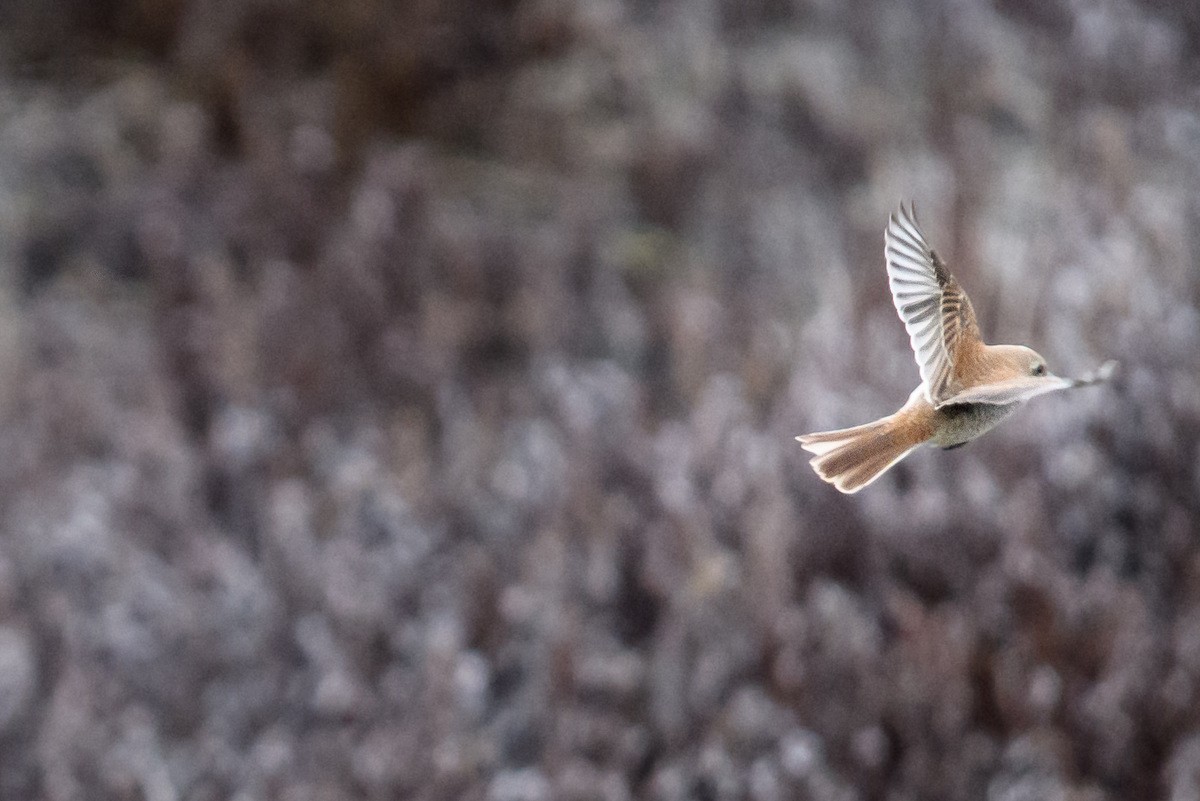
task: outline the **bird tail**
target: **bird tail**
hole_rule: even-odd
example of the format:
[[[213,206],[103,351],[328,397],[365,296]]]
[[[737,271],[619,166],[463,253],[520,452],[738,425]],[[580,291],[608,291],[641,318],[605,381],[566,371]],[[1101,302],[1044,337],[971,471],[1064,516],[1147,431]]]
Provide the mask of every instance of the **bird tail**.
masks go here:
[[[854,493],[871,483],[927,439],[919,427],[904,424],[897,413],[868,424],[846,429],[808,434],[796,438],[806,450],[816,455],[809,462],[821,479],[832,484],[843,493]]]

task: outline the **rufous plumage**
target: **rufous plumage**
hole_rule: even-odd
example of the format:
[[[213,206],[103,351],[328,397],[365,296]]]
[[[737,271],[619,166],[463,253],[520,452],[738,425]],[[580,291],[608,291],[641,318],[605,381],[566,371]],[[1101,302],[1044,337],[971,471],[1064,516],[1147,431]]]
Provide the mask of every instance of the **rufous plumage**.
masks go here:
[[[901,203],[899,211],[891,215],[885,233],[885,260],[893,302],[908,333],[922,381],[898,412],[871,423],[846,429],[808,434],[796,437],[804,449],[816,455],[809,461],[819,477],[846,493],[854,493],[868,485],[921,444],[928,444],[947,449],[965,444],[991,429],[1029,399],[1051,391],[1098,383],[1111,377],[1116,364],[1110,361],[1089,376],[1074,380],[1050,374],[1042,357],[1026,346],[984,344],[970,300],[921,232],[913,209]]]

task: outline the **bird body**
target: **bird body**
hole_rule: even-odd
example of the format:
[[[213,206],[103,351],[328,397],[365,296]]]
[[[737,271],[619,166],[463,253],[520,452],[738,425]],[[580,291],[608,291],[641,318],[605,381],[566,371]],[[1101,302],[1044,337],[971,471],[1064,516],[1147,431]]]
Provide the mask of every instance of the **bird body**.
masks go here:
[[[928,410],[932,426],[932,434],[928,441],[933,445],[946,449],[960,446],[982,435],[1020,408],[1020,403],[1000,404],[972,403],[947,405],[935,410],[925,402],[923,411]]]
[[[898,412],[863,426],[797,436],[803,447],[816,455],[810,462],[819,476],[843,492],[854,493],[868,485],[919,445],[928,444],[947,449],[963,445],[991,429],[1033,397],[1051,391],[1096,383],[1110,377],[1116,363],[1106,363],[1094,375],[1080,379],[1064,379],[1048,372],[1043,357],[1026,346],[984,344],[970,300],[920,231],[913,210],[901,204],[899,212],[891,216],[885,234],[885,257],[893,301],[908,332],[922,380]]]

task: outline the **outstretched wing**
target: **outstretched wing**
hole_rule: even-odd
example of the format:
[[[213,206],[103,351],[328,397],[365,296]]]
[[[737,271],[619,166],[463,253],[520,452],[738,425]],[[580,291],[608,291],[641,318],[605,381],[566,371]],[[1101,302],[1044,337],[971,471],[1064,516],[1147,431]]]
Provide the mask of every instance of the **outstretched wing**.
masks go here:
[[[1039,395],[1058,390],[1090,386],[1102,383],[1112,378],[1118,366],[1117,362],[1109,360],[1096,369],[1078,378],[1065,378],[1050,374],[1038,376],[1022,376],[994,383],[977,386],[961,391],[945,400],[941,405],[972,403],[1007,404],[1026,401]]]
[[[970,388],[947,398],[944,404],[955,404],[978,403],[1004,405],[1026,401],[1041,394],[1097,382],[1088,382],[1063,378],[1056,376],[1025,376]]]
[[[916,222],[914,209],[901,203],[899,211],[891,215],[885,234],[885,254],[889,284],[896,309],[907,330],[928,399],[936,405],[951,397],[959,388],[955,372],[956,359],[963,350],[979,342],[980,335],[974,311],[969,299],[938,256],[928,245]]]

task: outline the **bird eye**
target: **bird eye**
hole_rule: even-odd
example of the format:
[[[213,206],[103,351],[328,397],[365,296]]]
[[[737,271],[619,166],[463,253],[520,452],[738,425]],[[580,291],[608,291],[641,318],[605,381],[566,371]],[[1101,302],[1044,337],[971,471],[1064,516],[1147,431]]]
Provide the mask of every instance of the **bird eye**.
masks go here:
[[[1037,376],[1042,376],[1046,374],[1046,369],[1044,364],[1039,363],[1033,367],[1032,371],[1032,375]]]

